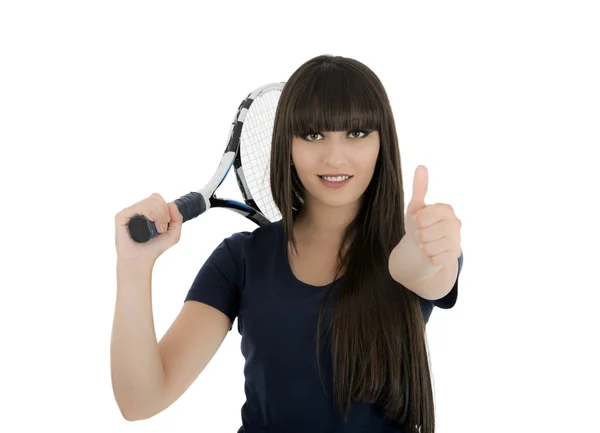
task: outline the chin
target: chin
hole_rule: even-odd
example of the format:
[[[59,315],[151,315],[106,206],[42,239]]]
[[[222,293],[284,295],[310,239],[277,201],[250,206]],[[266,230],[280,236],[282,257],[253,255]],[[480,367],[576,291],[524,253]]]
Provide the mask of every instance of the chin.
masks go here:
[[[336,192],[325,192],[319,191],[319,194],[311,194],[314,200],[316,200],[327,206],[335,208],[339,208],[349,206],[354,204],[361,198],[362,194],[358,194],[356,191]]]

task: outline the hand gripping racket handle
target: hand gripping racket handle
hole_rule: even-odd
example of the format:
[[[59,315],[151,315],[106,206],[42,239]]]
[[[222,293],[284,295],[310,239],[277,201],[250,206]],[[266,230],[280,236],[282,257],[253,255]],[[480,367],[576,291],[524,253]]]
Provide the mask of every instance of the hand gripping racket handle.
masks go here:
[[[131,238],[138,243],[146,243],[159,234],[156,228],[155,223],[143,215],[136,214],[129,221],[128,227]],[[207,210],[203,195],[196,192],[191,192],[174,201],[185,222],[198,216]]]

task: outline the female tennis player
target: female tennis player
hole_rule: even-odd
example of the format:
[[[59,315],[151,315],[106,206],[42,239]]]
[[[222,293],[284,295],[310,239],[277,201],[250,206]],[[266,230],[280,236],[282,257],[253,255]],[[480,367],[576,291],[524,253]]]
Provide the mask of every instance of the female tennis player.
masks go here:
[[[179,240],[183,220],[174,203],[168,203],[157,193],[116,214],[117,294],[111,349],[112,380],[115,398],[124,417],[129,420],[147,419],[171,406],[192,384],[215,354],[237,317],[242,349],[246,362],[244,367],[246,403],[241,407],[242,425],[237,433],[413,432],[433,433],[435,426],[434,399],[425,328],[434,307],[449,309],[455,305],[463,256],[460,244],[461,223],[448,203],[425,204],[429,172],[421,165],[415,171],[411,198],[404,212],[403,176],[394,118],[384,87],[372,70],[356,60],[339,56],[321,55],[306,62],[287,80],[279,101],[273,130],[270,166],[271,193],[283,219],[250,232],[238,232],[223,240],[201,267],[188,292],[179,315],[159,343],[155,335],[151,305],[151,274],[156,259]],[[127,221],[135,214],[153,215],[160,235],[147,244],[134,243],[126,232]]]

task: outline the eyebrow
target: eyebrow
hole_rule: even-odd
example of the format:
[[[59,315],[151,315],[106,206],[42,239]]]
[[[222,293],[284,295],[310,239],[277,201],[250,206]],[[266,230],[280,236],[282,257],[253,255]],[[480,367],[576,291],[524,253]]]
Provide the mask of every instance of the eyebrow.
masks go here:
[[[338,131],[327,131],[330,132],[348,132],[358,130],[371,132],[375,130],[376,129],[365,128],[355,127],[344,130]],[[313,132],[325,133],[325,131],[324,130],[312,129],[310,130],[312,131],[306,132],[307,134]]]

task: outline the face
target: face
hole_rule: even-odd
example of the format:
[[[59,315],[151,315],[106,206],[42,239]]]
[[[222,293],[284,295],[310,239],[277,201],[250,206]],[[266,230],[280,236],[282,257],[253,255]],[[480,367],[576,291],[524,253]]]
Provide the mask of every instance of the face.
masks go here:
[[[294,137],[292,141],[292,159],[300,180],[305,188],[305,205],[309,205],[313,200],[332,207],[339,207],[356,204],[367,188],[373,175],[380,147],[380,139],[378,131],[354,130],[350,131],[329,131],[309,133],[303,137]],[[339,182],[343,178],[338,175],[349,175],[349,179]],[[333,174],[333,178],[326,176]]]

